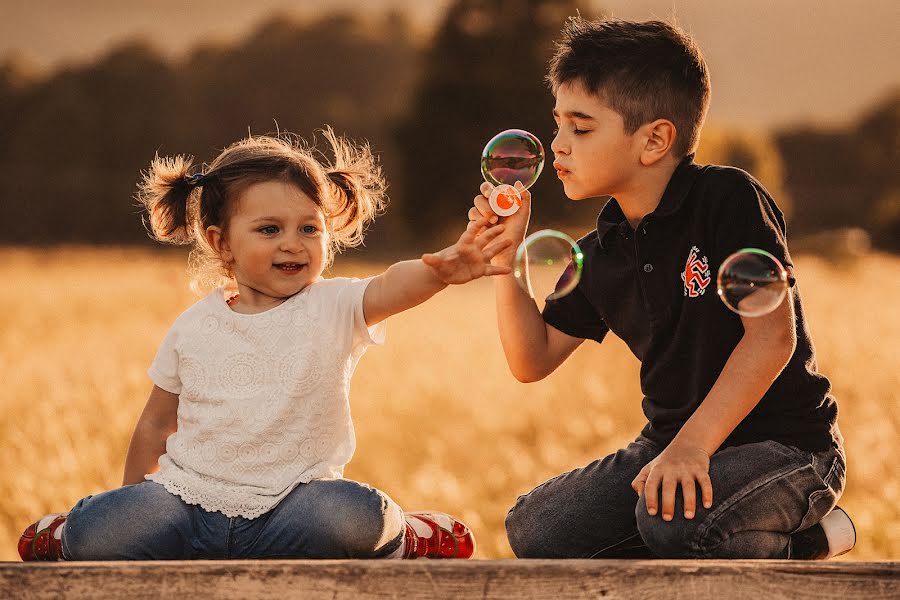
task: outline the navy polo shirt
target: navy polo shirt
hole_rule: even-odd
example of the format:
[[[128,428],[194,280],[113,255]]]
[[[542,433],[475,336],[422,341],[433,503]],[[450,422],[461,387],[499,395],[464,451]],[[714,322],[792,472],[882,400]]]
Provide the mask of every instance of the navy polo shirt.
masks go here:
[[[578,242],[584,254],[583,272],[576,289],[564,297],[547,302],[543,312],[544,321],[568,335],[601,342],[609,330],[624,340],[641,364],[642,408],[649,422],[642,433],[662,446],[669,443],[705,398],[744,332],[740,317],[725,306],[716,293],[716,274],[725,257],[747,246],[771,252],[786,267],[793,290],[797,347],[789,362],[754,409],[724,442],[723,446],[771,440],[809,450],[828,449],[837,438],[836,423],[837,408],[827,378],[817,372],[815,355],[786,243],[784,216],[764,187],[745,171],[729,167],[696,165],[689,155],[675,170],[657,208],[632,229],[615,198],[609,200],[598,216],[597,228]]]

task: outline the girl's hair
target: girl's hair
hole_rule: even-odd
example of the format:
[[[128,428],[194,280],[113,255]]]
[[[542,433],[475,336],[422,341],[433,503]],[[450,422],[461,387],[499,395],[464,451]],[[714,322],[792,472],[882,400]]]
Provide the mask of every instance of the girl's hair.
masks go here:
[[[232,276],[228,268],[206,240],[205,230],[214,225],[227,230],[228,220],[242,192],[253,184],[271,181],[282,181],[294,184],[320,207],[324,214],[329,235],[326,265],[330,264],[336,252],[362,243],[366,226],[384,209],[386,184],[380,168],[367,143],[358,145],[336,135],[329,126],[322,131],[334,155],[333,162],[295,135],[283,132],[273,136],[252,136],[230,145],[207,167],[192,174],[193,157],[180,155],[169,157],[156,156],[142,178],[136,198],[146,208],[149,218],[144,220],[152,237],[164,243],[193,245],[190,262],[193,284],[200,288],[209,288]]]

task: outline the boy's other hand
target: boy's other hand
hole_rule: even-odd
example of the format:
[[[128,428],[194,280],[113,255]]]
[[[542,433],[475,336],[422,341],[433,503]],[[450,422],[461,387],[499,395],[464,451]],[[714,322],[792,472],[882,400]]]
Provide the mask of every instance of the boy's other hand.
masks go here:
[[[491,183],[483,182],[480,187],[481,194],[475,197],[473,202],[474,206],[468,210],[469,225],[471,229],[474,223],[483,218],[487,219],[486,226],[492,228],[498,223],[505,226],[505,233],[496,239],[495,244],[504,244],[504,247],[496,252],[492,260],[493,265],[498,266],[513,267],[517,248],[524,238],[528,227],[531,207],[531,193],[525,189],[521,182],[516,182],[515,187],[522,199],[522,205],[516,213],[507,217],[500,217],[491,209],[488,199],[494,187]]]
[[[700,484],[703,506],[709,509],[712,505],[713,492],[709,472],[709,455],[703,450],[697,447],[673,442],[658,456],[643,468],[630,485],[639,494],[644,493],[648,514],[655,515],[659,512],[660,488],[662,493],[662,519],[669,522],[673,519],[677,486],[681,486],[684,503],[684,517],[691,520],[696,512],[696,482]]]
[[[489,222],[487,216],[471,222],[455,244],[436,253],[422,255],[422,260],[433,272],[436,277],[445,284],[462,284],[484,276],[509,274],[512,266],[492,265],[491,260],[510,245],[510,240],[500,239],[505,230],[503,225],[488,228]]]

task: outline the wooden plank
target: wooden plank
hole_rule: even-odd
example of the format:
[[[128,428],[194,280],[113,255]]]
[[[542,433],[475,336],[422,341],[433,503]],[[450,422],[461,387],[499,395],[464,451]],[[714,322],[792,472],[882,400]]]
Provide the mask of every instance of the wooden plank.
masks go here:
[[[679,598],[747,600],[849,598],[900,599],[900,562],[708,561],[554,560],[394,561],[318,561],[291,560],[239,561],[152,561],[53,563],[0,563],[0,598],[65,598],[126,597],[130,600],[165,597],[265,599],[301,598],[315,600],[454,598],[470,599],[533,598],[560,600],[583,598],[670,600]]]

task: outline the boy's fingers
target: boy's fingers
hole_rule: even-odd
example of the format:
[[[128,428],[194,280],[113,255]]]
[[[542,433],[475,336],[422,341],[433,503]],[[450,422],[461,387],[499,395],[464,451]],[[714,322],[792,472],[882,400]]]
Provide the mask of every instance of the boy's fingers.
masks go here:
[[[670,476],[663,479],[662,490],[662,518],[666,521],[671,521],[674,514],[675,497],[677,489],[677,480]]]
[[[481,215],[489,217],[489,223],[494,223],[498,222],[498,217],[491,208],[487,198],[483,196],[478,196],[473,199],[474,206]]]
[[[704,473],[701,477],[698,478],[701,488],[702,501],[704,508],[711,508],[713,500],[713,490],[710,477],[709,477],[708,473]]]
[[[652,473],[646,478],[644,490],[645,500],[649,516],[656,516],[658,509],[659,487],[659,479]]]
[[[684,517],[687,519],[691,519],[694,517],[696,509],[696,485],[694,479],[690,478],[691,479],[681,481],[681,486],[684,505]]]
[[[494,186],[488,182],[484,181],[480,186],[479,189],[485,198],[489,197],[494,188]]]

